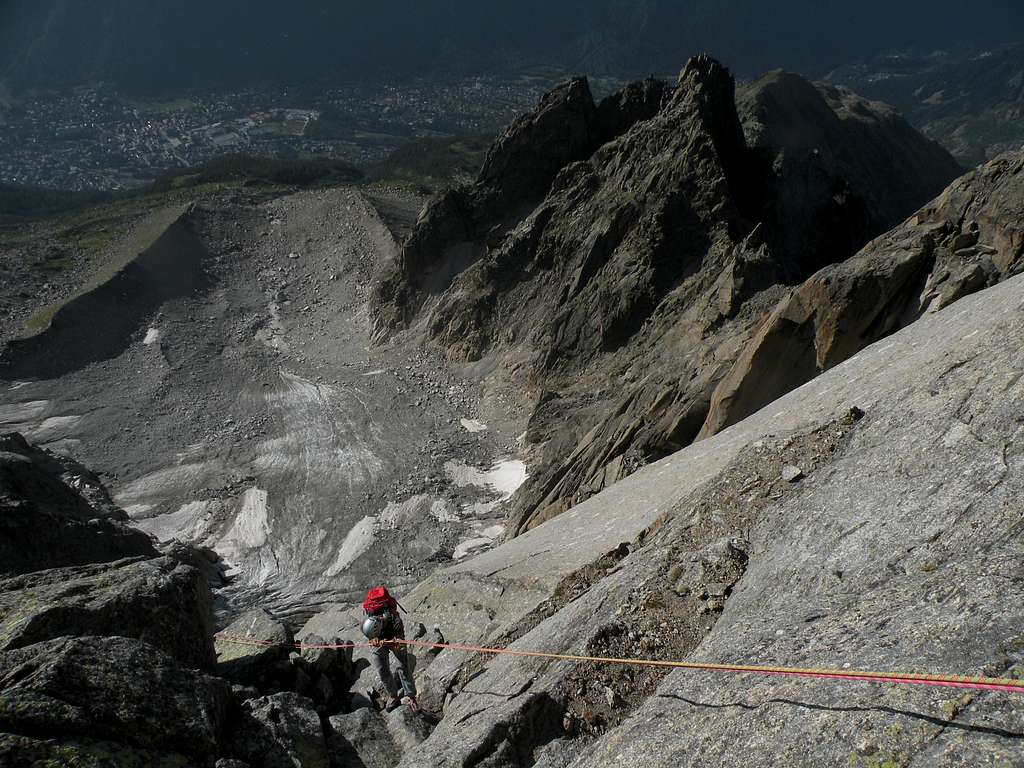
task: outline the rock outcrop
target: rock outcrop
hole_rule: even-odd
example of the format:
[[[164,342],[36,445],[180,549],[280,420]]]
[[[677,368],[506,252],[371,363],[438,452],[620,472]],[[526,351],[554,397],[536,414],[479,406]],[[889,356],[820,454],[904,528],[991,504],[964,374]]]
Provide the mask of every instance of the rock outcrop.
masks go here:
[[[210,591],[202,573],[167,557],[152,560],[130,559],[104,564],[52,569],[0,580],[0,652],[63,637],[94,636],[118,636],[138,639],[164,651],[186,667],[211,669],[214,663],[213,626]]]
[[[78,467],[32,446],[20,434],[12,433],[0,437],[0,576],[24,573],[43,569],[111,561],[139,555],[153,557],[159,555],[150,537],[126,525],[127,515],[112,504],[95,477]]]
[[[23,739],[33,741],[29,749],[40,754],[78,756],[85,761],[106,749],[101,742],[112,742],[127,751],[141,750],[161,754],[164,761],[176,755],[202,763],[217,752],[225,731],[232,696],[227,682],[187,669],[153,647],[132,639],[117,637],[63,637],[0,653],[0,734],[0,750]]]
[[[1024,269],[1024,152],[1000,157],[957,181],[935,200],[897,228],[874,241],[851,259],[820,271],[794,290],[766,317],[715,392],[702,435],[709,435],[743,418],[826,370],[844,361],[865,346],[922,317]]]
[[[239,616],[220,633],[228,638],[240,638],[241,643],[218,639],[216,645],[217,668],[219,674],[238,683],[260,687],[277,682],[288,675],[289,669],[288,661],[289,645],[293,643],[293,634],[287,626],[276,619],[265,610],[257,608],[246,612]]]
[[[574,78],[548,92],[534,110],[516,120],[492,145],[474,184],[450,190],[429,202],[404,246],[397,266],[374,287],[379,338],[411,321],[426,296],[444,291],[456,274],[484,254],[489,245],[497,243],[543,199],[559,172],[570,163],[586,160],[597,148],[655,114],[670,91],[665,83],[652,79],[628,86],[595,105],[586,78]]]

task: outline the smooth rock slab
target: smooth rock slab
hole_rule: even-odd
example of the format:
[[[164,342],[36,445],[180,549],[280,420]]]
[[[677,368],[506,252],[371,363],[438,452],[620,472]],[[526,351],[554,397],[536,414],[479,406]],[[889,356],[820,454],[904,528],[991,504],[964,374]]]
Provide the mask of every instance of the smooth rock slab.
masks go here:
[[[785,493],[754,505],[754,493],[737,490],[737,503],[753,514],[742,526],[748,560],[713,628],[685,659],[696,661],[1016,676],[1023,667],[1020,497],[1024,494],[1024,349],[1024,277],[1017,277],[924,319],[872,346],[749,418],[626,479],[568,513],[470,562],[433,577],[405,601],[418,614],[422,605],[437,605],[454,616],[480,601],[481,589],[463,599],[443,579],[473,569],[477,583],[494,573],[509,593],[515,577],[530,586],[587,553],[599,536],[647,509],[662,509],[671,525],[688,526],[704,481],[716,481],[768,434],[789,438],[817,434],[858,407],[863,413],[835,453],[823,454],[806,482],[790,485],[772,476]],[[1015,696],[942,690],[703,673],[675,671],[623,722],[580,751],[571,768],[711,766],[918,766],[1024,765],[1024,708]],[[400,764],[405,768],[479,764],[481,744],[494,743],[485,764],[492,768],[530,765],[516,748],[577,694],[564,684],[565,664],[510,657],[492,659],[452,703],[435,733]],[[610,588],[617,582],[632,590],[658,562],[643,548],[517,641],[523,649],[561,650],[630,603]],[[565,700],[538,715],[529,713],[531,700],[547,691]],[[714,573],[715,584],[724,585],[735,575]]]

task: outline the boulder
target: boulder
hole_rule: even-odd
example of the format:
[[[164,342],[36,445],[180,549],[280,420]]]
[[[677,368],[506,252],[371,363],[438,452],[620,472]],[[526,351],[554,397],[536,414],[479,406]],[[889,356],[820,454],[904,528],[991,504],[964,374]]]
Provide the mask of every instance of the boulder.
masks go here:
[[[136,638],[166,652],[186,667],[213,668],[214,660],[211,596],[205,579],[197,570],[166,557],[151,560],[129,559],[102,564],[53,569],[0,580],[0,650],[10,650],[61,637],[72,636],[116,636]]]
[[[111,561],[134,556],[155,557],[159,554],[149,536],[126,525],[127,515],[109,503],[106,494],[90,474],[72,472],[56,457],[30,445],[19,433],[0,435],[0,577],[59,567]]]
[[[281,676],[283,669],[290,668],[287,661],[294,639],[290,629],[264,609],[253,609],[241,615],[215,637],[215,645],[218,674],[235,682],[260,688],[264,687]],[[251,645],[223,639],[225,636],[250,641]],[[282,682],[284,688],[291,688],[291,681]]]
[[[196,546],[173,539],[169,541],[159,543],[157,547],[162,554],[194,568],[203,574],[211,588],[215,589],[225,586],[227,582],[226,572],[227,566],[217,553],[210,548]]]
[[[404,754],[412,752],[424,741],[429,737],[433,730],[433,726],[423,713],[408,706],[403,705],[391,712],[386,712],[382,714],[387,730],[400,753]]]
[[[231,696],[230,686],[224,681],[186,669],[168,655],[138,640],[116,637],[59,638],[0,653],[0,732],[75,743],[85,740],[107,740],[131,749],[184,754],[202,762],[217,753],[225,730]]]
[[[231,734],[229,749],[232,755],[245,761],[253,768],[328,768],[329,762],[326,742],[319,716],[310,700],[293,692],[285,692],[244,702]]]
[[[304,647],[301,651],[301,658],[306,667],[316,675],[331,675],[345,665],[346,660],[350,659],[351,649],[343,649],[332,647]],[[334,646],[342,644],[339,640],[335,639],[329,641],[317,635],[307,635],[302,641],[304,646]]]
[[[38,768],[42,766],[74,766],[78,768],[163,768],[186,768],[190,766],[200,766],[208,763],[177,752],[154,751],[136,748],[110,741],[86,738],[55,738],[37,737],[0,733],[0,764],[6,768]],[[242,763],[232,765],[218,761],[216,768],[248,768]]]
[[[329,718],[331,733],[329,737],[329,745],[332,768],[340,768],[350,765],[361,765],[367,768],[393,768],[402,756],[380,714],[370,709],[359,709],[350,714],[336,715]]]
[[[431,723],[420,713],[403,706],[389,713],[383,713],[368,709],[360,709],[348,714],[332,716],[329,720],[331,731],[329,742],[333,766],[363,765],[367,768],[391,768],[406,754],[412,753],[414,759],[415,749],[428,738],[433,729]]]

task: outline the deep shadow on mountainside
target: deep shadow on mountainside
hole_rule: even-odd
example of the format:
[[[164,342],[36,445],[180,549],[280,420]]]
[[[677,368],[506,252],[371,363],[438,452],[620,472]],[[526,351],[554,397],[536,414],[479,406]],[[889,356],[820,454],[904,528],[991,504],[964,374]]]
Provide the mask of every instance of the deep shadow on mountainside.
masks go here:
[[[979,49],[958,46],[948,51],[906,51],[890,52],[868,60],[846,65],[828,73],[827,80],[850,87],[863,94],[898,106],[911,122],[928,136],[942,143],[963,163],[972,166],[985,162],[1006,151],[1012,151],[1024,147],[1024,123],[1020,120],[1024,109],[1024,44],[994,45],[990,43]]]
[[[553,67],[560,71],[631,76],[675,71],[681,58],[701,50],[714,49],[746,77],[780,65],[806,72],[821,72],[880,51],[913,44],[940,48],[1014,41],[1024,18],[1017,4],[1000,0],[977,0],[967,14],[955,0],[909,0],[896,4],[874,0],[853,4],[782,0],[768,4],[752,0],[630,0],[497,1],[485,4],[463,0],[441,3],[406,0],[380,5],[344,0],[328,3],[311,0],[294,1],[286,10],[268,0],[220,0],[214,4],[188,0],[169,5],[148,0],[105,0],[87,5],[71,0],[10,0],[0,5],[0,79],[16,90],[105,81],[136,93],[175,93],[202,88],[247,88],[268,82],[301,83],[411,75],[431,77],[484,72],[505,75]]]
[[[495,380],[519,383],[530,413],[525,434],[532,476],[515,498],[511,530],[517,534],[564,511],[643,466],[733,423],[928,311],[1010,274],[1016,266],[1015,238],[1000,246],[1003,228],[1017,225],[985,210],[992,232],[968,224],[967,209],[985,208],[984,198],[952,192],[921,212],[907,234],[914,256],[896,257],[882,270],[871,254],[891,247],[875,242],[846,266],[859,250],[934,198],[963,171],[945,150],[918,134],[894,109],[830,84],[817,85],[782,71],[771,73],[736,91],[729,71],[708,57],[691,60],[674,87],[649,79],[594,105],[584,79],[570,80],[545,97],[535,111],[519,119],[493,145],[476,182],[432,200],[425,209],[394,270],[378,285],[375,296],[379,339],[406,327],[456,361],[479,361]],[[762,341],[773,318],[788,310],[795,317],[762,363],[747,347]],[[1015,172],[994,180],[995,186],[1020,184]]]

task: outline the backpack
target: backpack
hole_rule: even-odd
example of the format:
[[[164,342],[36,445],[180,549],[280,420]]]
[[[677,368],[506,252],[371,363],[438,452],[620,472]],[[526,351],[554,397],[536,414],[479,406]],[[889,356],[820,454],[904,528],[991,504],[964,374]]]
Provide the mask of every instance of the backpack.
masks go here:
[[[397,614],[398,603],[390,594],[386,587],[381,586],[370,589],[363,604],[364,612],[368,615],[378,615],[384,613]]]

